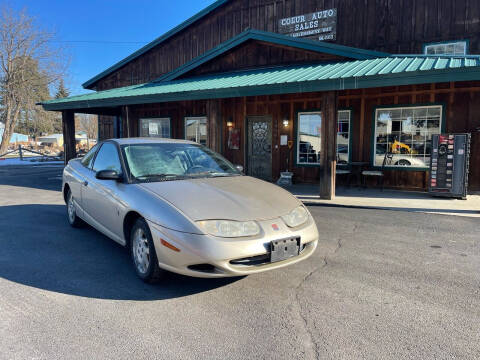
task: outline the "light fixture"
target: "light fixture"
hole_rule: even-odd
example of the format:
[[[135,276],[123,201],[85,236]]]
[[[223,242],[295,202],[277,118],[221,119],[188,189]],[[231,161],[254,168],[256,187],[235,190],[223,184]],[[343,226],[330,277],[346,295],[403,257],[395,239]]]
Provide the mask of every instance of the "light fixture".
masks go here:
[[[288,119],[284,119],[283,122],[284,127],[288,127],[289,123],[289,120]]]
[[[227,127],[230,128],[234,126],[232,125],[234,125],[231,117],[229,118],[228,119],[226,123]]]

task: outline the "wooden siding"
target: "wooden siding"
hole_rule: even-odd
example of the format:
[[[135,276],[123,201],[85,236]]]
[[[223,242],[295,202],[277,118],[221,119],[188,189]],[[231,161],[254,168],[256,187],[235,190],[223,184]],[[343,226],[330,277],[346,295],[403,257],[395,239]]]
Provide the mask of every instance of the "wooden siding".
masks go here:
[[[480,109],[480,82],[461,82],[459,83],[448,83],[417,85],[340,92],[339,108],[346,107],[353,109],[353,161],[371,161],[371,139],[373,128],[373,109],[378,106],[428,104],[444,104],[445,133],[463,133],[468,132],[472,133],[472,154],[470,162],[469,190],[480,191],[480,172],[477,165],[480,161],[480,120],[478,116]],[[427,190],[428,172],[422,171],[398,170],[386,170],[385,186],[394,188]]]
[[[114,125],[115,117],[111,116],[99,115],[98,120],[98,133],[99,139],[106,139],[113,138],[115,137],[114,130]]]
[[[272,44],[260,41],[249,41],[212,60],[183,75],[182,78],[213,73],[218,73],[271,66],[290,65],[293,63],[305,63],[329,61],[341,61],[346,59],[338,56],[310,51]]]
[[[278,19],[335,7],[338,11],[337,38],[335,43],[349,46],[395,53],[422,53],[423,43],[467,39],[469,43],[470,53],[480,53],[480,1],[466,0],[415,0],[268,0],[232,0],[190,26],[96,83],[96,90],[102,90],[150,81],[176,68],[249,28],[273,32],[277,32]]]
[[[286,159],[289,158],[289,170],[293,172],[295,182],[318,182],[321,168],[317,167],[295,166],[294,150],[280,144],[280,135],[287,135],[289,140],[295,140],[294,127],[297,112],[301,111],[322,109],[325,93],[305,93],[280,95],[233,98],[216,100],[216,104],[211,104],[207,101],[191,101],[129,106],[129,114],[130,136],[138,136],[138,119],[144,117],[170,117],[172,121],[172,138],[184,138],[184,117],[189,116],[209,116],[209,112],[214,112],[217,119],[216,125],[209,121],[209,145],[221,153],[233,163],[245,166],[246,122],[247,116],[257,116],[268,115],[272,117],[272,171],[273,179],[277,179],[281,171],[287,169]],[[343,91],[338,93],[338,109],[347,108],[352,109],[352,161],[371,161],[371,143],[373,127],[373,111],[376,106],[428,104],[442,103],[445,107],[446,132],[472,132],[472,156],[470,162],[469,190],[480,191],[480,167],[476,166],[480,160],[480,82],[461,82],[459,83],[444,83]],[[429,174],[425,171],[403,170],[386,170],[385,187],[425,191]],[[228,149],[228,130],[225,124],[231,120],[235,128],[240,129],[240,148],[236,150]],[[290,119],[289,127],[284,127],[283,119]]]

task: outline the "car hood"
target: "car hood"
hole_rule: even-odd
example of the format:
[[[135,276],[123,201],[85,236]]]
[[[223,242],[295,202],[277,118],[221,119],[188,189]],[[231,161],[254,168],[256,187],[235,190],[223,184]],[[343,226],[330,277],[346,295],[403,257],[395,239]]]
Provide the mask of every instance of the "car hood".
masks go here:
[[[227,219],[240,221],[270,219],[285,215],[301,203],[292,194],[277,186],[258,179],[246,176],[204,178],[137,184],[141,187],[169,202],[194,221],[212,219]]]

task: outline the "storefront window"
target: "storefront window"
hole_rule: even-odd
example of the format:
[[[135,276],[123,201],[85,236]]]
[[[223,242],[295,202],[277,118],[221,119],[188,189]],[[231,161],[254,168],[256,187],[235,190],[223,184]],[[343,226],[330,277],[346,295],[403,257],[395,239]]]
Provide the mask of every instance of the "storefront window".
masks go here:
[[[207,117],[186,117],[185,120],[185,139],[199,143],[206,146],[207,144]]]
[[[467,41],[457,41],[457,42],[430,44],[425,45],[424,50],[425,55],[463,55],[467,54]]]
[[[349,162],[349,157],[350,151],[349,147],[350,139],[350,127],[351,110],[338,110],[337,131],[337,165],[347,165]]]
[[[423,107],[383,108],[377,108],[375,116],[375,124],[374,165],[378,166],[382,166],[385,158],[385,166],[391,166],[416,167],[428,167],[430,163],[431,145],[432,134],[441,134],[442,106],[421,106]]]
[[[145,118],[140,120],[140,137],[154,137],[169,138],[171,137],[171,133],[170,118]]]
[[[297,146],[297,164],[320,164],[321,137],[321,133],[322,117],[320,112],[305,112],[298,114]]]

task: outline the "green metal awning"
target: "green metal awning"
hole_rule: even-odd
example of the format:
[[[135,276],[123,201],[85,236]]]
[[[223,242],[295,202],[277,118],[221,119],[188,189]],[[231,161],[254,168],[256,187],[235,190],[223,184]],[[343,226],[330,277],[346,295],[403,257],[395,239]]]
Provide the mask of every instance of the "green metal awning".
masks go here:
[[[287,66],[226,73],[169,81],[153,82],[53,100],[41,103],[46,110],[62,110],[94,108],[173,101],[279,94],[367,88],[389,86],[458,81],[480,80],[480,56],[447,57],[439,56],[430,57],[405,55],[353,61],[304,65]]]

